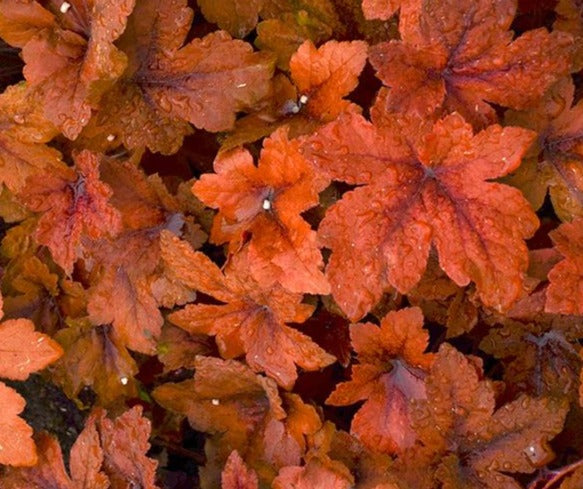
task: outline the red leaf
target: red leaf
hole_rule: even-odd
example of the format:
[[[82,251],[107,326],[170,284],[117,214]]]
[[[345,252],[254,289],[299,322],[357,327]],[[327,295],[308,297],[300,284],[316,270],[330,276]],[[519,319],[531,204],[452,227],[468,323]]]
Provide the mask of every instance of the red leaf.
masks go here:
[[[391,88],[387,102],[387,110],[411,112],[426,116],[441,106],[449,112],[457,111],[478,129],[496,121],[495,111],[488,102],[517,109],[524,108],[536,101],[558,78],[569,73],[573,40],[569,35],[556,31],[549,34],[545,28],[529,31],[512,42],[512,32],[508,30],[515,14],[515,4],[510,0],[481,0],[461,5],[449,0],[431,0],[415,3],[415,10],[400,23],[401,40],[382,43],[372,47],[370,60],[382,81]]]
[[[252,470],[248,469],[236,450],[233,450],[226,463],[221,477],[221,489],[258,489],[258,481],[256,473]]]
[[[367,400],[356,414],[352,422],[351,430],[369,449],[392,453],[397,453],[413,445],[416,437],[410,426],[409,403],[412,399],[425,399],[424,377],[434,358],[431,354],[424,354],[428,341],[428,333],[422,329],[423,317],[419,308],[410,308],[390,313],[382,320],[380,328],[370,323],[351,325],[351,336],[353,347],[358,355],[359,364],[353,367],[352,380],[339,384],[325,403],[333,405],[347,405],[363,400]]]
[[[105,418],[105,413],[99,413],[97,417],[102,447],[104,454],[103,468],[110,480],[112,489],[120,489],[132,487],[140,487],[144,489],[159,489],[155,484],[157,462],[147,457],[146,453],[150,447],[149,440],[151,428],[150,421],[142,416],[142,410],[141,406],[136,406],[113,420]]]
[[[579,218],[571,223],[564,223],[557,229],[550,234],[556,247],[564,257],[549,273],[548,277],[550,282],[547,292],[547,299],[545,307],[545,312],[583,315],[583,264],[581,260],[583,252],[583,219]]]
[[[244,254],[235,255],[230,261],[223,276],[215,264],[202,253],[194,252],[188,245],[169,233],[162,233],[162,256],[168,268],[182,282],[225,303],[221,305],[191,304],[169,316],[170,321],[192,333],[216,336],[216,341],[222,356],[226,358],[233,358],[245,353],[247,362],[254,371],[264,371],[286,389],[291,389],[297,377],[296,364],[307,370],[316,370],[332,363],[335,359],[326,353],[306,336],[284,323],[289,322],[302,322],[311,315],[313,307],[301,303],[302,295],[288,292],[277,285],[268,288],[261,285],[249,275],[249,264]]]
[[[216,174],[205,174],[194,184],[193,193],[206,204],[219,210],[213,225],[211,240],[218,244],[229,242],[231,253],[241,249],[247,235],[251,235],[248,249],[251,271],[256,280],[268,287],[276,281],[292,292],[329,293],[329,286],[321,270],[323,261],[316,242],[316,234],[299,214],[318,203],[317,191],[313,184],[314,175],[310,166],[299,152],[299,143],[288,140],[284,131],[278,131],[265,141],[258,167],[254,166],[251,155],[244,149],[221,155],[214,162]]]
[[[31,210],[43,213],[38,222],[35,237],[39,243],[48,247],[56,263],[60,265],[69,276],[72,272],[74,263],[85,254],[82,239],[96,240],[104,237],[115,236],[121,229],[121,220],[119,212],[108,202],[113,191],[99,179],[99,158],[86,150],[75,156],[75,169],[63,165],[54,169],[51,175],[38,175],[27,180],[27,187],[22,193],[22,199]]]
[[[499,309],[508,308],[521,295],[528,257],[523,239],[532,235],[538,225],[538,220],[526,200],[516,189],[487,181],[510,172],[519,165],[520,159],[533,139],[533,133],[523,129],[493,125],[475,135],[459,114],[453,114],[436,123],[426,134],[408,121],[393,121],[391,125],[379,130],[359,116],[347,115],[325,127],[307,141],[304,147],[308,157],[328,177],[360,185],[330,208],[320,226],[319,235],[332,254],[326,270],[335,300],[350,319],[357,319],[368,313],[390,284],[403,294],[414,287],[424,273],[431,244],[437,249],[441,268],[461,287],[475,280],[481,300],[487,305]]]

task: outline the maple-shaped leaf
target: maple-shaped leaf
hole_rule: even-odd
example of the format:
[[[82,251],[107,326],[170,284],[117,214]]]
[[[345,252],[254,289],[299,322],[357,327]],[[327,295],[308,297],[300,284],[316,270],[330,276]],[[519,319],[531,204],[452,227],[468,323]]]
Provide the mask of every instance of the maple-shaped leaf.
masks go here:
[[[355,104],[344,99],[357,85],[359,76],[365,64],[367,55],[367,44],[362,41],[342,42],[330,41],[317,48],[308,40],[301,44],[290,60],[291,81],[284,77],[275,78],[269,103],[256,113],[244,117],[238,121],[234,133],[227,138],[223,144],[223,149],[228,149],[267,135],[283,124],[287,125],[292,136],[311,133],[324,123],[334,120],[341,112],[348,111],[358,112],[362,110]]]
[[[523,395],[495,410],[494,390],[491,381],[481,380],[483,374],[480,363],[473,362],[449,345],[441,346],[426,382],[427,400],[414,401],[412,411],[413,427],[422,442],[440,456],[436,460],[435,477],[447,487],[486,488],[519,488],[518,483],[507,473],[531,473],[554,458],[547,442],[561,431],[568,408],[567,403],[551,398],[530,398]]]
[[[409,404],[412,399],[425,399],[424,379],[433,359],[432,354],[423,354],[427,347],[429,335],[423,328],[423,317],[420,308],[410,308],[387,313],[381,322],[380,328],[371,323],[357,324],[350,327],[352,345],[358,356],[358,364],[352,366],[352,380],[338,384],[325,403],[333,405],[349,405],[365,399],[366,401],[352,419],[351,430],[365,445],[374,450],[393,453],[401,451],[415,443],[415,433],[410,427]]]
[[[29,319],[9,319],[0,323],[0,377],[16,380],[26,380],[31,373],[41,370],[51,363],[57,360],[63,353],[61,347],[47,335],[35,332],[35,325]],[[2,301],[0,301],[0,319],[3,315]]]
[[[22,201],[33,211],[41,213],[35,233],[36,240],[50,249],[54,261],[63,268],[69,276],[72,272],[74,263],[83,255],[82,239],[97,240],[104,237],[115,236],[121,229],[121,218],[119,213],[109,202],[112,191],[99,177],[99,156],[84,150],[75,156],[75,168],[62,165],[53,169],[50,175],[40,174],[28,179],[26,187],[21,193]]]
[[[75,139],[91,117],[91,109],[96,108],[102,94],[113,84],[126,68],[126,56],[113,45],[125,28],[127,19],[134,6],[134,0],[125,0],[114,2],[107,0],[94,0],[87,2],[73,0],[69,2],[50,2],[45,11],[36,1],[21,2],[15,9],[5,8],[3,13],[6,23],[15,22],[20,32],[24,31],[26,36],[17,35],[11,27],[4,27],[0,21],[0,35],[6,30],[8,42],[16,36],[18,44],[22,44],[22,56],[26,64],[24,71],[25,78],[33,87],[37,87],[42,97],[44,113],[68,138]],[[47,26],[50,16],[54,19],[52,25]],[[4,2],[12,5],[16,2]]]
[[[62,164],[58,151],[43,144],[52,139],[59,132],[42,114],[42,106],[38,94],[22,83],[8,88],[0,96],[0,162],[0,183],[4,184],[13,192],[18,192],[23,188],[28,177],[43,174],[46,168],[49,172]]]
[[[193,193],[208,206],[219,209],[214,221],[210,240],[218,244],[229,242],[229,250],[234,253],[241,248],[249,235],[248,255],[251,273],[258,282],[269,286],[276,281],[292,292],[304,292],[316,294],[328,294],[330,289],[322,271],[323,261],[317,244],[316,233],[299,214],[318,204],[318,194],[313,182],[315,178],[312,168],[299,151],[299,141],[289,140],[284,130],[279,130],[265,141],[258,165],[254,165],[252,156],[247,150],[241,149],[219,155],[214,163],[215,174],[204,174],[193,186]]]
[[[258,20],[258,15],[264,0],[199,0],[198,4],[205,18],[210,22],[217,24],[221,29],[225,30],[235,37],[242,38],[255,28]]]
[[[145,452],[150,447],[147,441],[150,431],[149,421],[141,416],[141,408],[137,407],[127,411],[114,420],[106,419],[104,410],[98,409],[91,413],[83,430],[71,448],[68,472],[65,468],[61,447],[56,439],[45,433],[39,434],[37,438],[39,457],[37,465],[31,468],[9,469],[2,478],[3,488],[12,489],[98,489],[140,487],[147,489],[158,489],[154,481],[156,462],[146,457]]]
[[[463,287],[473,280],[483,304],[500,309],[508,308],[521,294],[528,257],[523,239],[532,235],[538,226],[538,219],[520,192],[511,187],[486,181],[506,174],[517,167],[534,134],[526,129],[493,125],[474,135],[471,126],[458,114],[451,114],[424,131],[411,120],[394,121],[380,130],[357,114],[346,114],[305,140],[304,153],[324,177],[359,186],[330,208],[320,225],[319,235],[324,245],[333,251],[326,270],[335,300],[350,319],[357,320],[370,310],[390,285],[405,294],[417,284],[425,269],[431,245],[435,245],[441,267],[453,281]]]
[[[236,450],[234,450],[229,457],[221,475],[221,489],[258,489],[258,479],[256,473],[248,468],[247,467]]]
[[[520,112],[508,112],[504,120],[509,124],[516,125],[537,131],[540,136],[529,152],[529,157],[513,176],[506,181],[519,188],[529,200],[535,210],[541,207],[548,189],[555,212],[565,222],[577,217],[583,217],[583,121],[583,100],[572,107],[575,88],[570,77],[558,81],[547,93],[540,103],[528,110]]]
[[[138,393],[134,376],[138,371],[136,363],[120,340],[113,334],[111,326],[94,326],[86,320],[81,319],[77,321],[71,321],[69,327],[58,331],[55,338],[61,345],[65,351],[64,355],[55,366],[53,373],[53,378],[62,388],[69,397],[74,399],[85,386],[90,386],[95,393],[101,406],[108,406],[113,404],[121,398],[135,397]]]
[[[481,0],[460,5],[452,1],[429,0],[416,3],[414,11],[401,20],[399,27],[401,40],[382,43],[371,48],[370,60],[379,77],[390,89],[386,107],[390,111],[412,112],[424,116],[442,106],[448,112],[457,111],[478,129],[496,121],[496,114],[490,103],[518,109],[522,109],[535,102],[558,79],[570,71],[573,39],[569,34],[558,32],[549,33],[545,28],[528,31],[513,41],[513,32],[508,29],[514,17],[515,3],[508,0]]]
[[[162,2],[158,0],[139,1],[128,22],[128,26],[118,45],[128,55],[128,68],[119,83],[104,97],[94,119],[87,130],[91,137],[111,138],[122,141],[129,149],[147,145],[151,150],[168,154],[176,152],[181,145],[183,137],[191,131],[189,122],[199,128],[214,132],[228,130],[233,127],[237,113],[252,106],[267,93],[273,69],[273,57],[266,53],[255,53],[250,45],[242,41],[234,40],[224,31],[217,31],[183,45],[190,29],[193,13],[185,0]]]
[[[288,390],[292,387],[297,377],[296,365],[308,370],[317,370],[332,363],[335,359],[319,347],[307,336],[286,325],[287,322],[303,323],[312,313],[314,307],[301,303],[302,295],[291,293],[276,284],[265,288],[250,275],[245,252],[232,257],[223,274],[207,256],[199,252],[194,252],[188,244],[166,231],[162,235],[162,256],[166,265],[176,277],[186,285],[213,297],[224,303],[220,305],[190,304],[178,311],[172,313],[167,317],[171,322],[192,333],[215,336],[220,353],[225,358],[234,358],[244,354],[247,363],[254,371],[263,371]]]
[[[583,264],[582,260],[583,252],[583,218],[579,218],[570,223],[564,223],[550,234],[555,246],[564,257],[549,273],[548,278],[550,283],[547,289],[545,311],[551,313],[583,315]]]
[[[158,175],[147,176],[132,163],[105,159],[101,166],[101,179],[114,190],[110,202],[120,212],[124,229],[114,240],[104,239],[90,243],[87,250],[91,286],[88,291],[88,312],[92,323],[104,325],[111,323],[121,344],[133,350],[151,354],[155,353],[155,343],[160,334],[163,321],[159,308],[158,298],[168,308],[185,298],[186,288],[165,280],[160,255],[160,232],[167,228],[179,234],[185,221],[181,204],[175,196],[171,195]]]
[[[23,466],[31,466],[36,464],[38,460],[35,445],[32,439],[33,429],[19,416],[24,409],[26,404],[25,399],[12,389],[0,381],[0,448],[0,464],[6,465]]]
[[[343,42],[331,41],[326,43],[317,49],[311,41],[306,41],[298,49],[290,61],[291,76],[298,89],[300,96],[300,103],[302,95],[307,99],[303,104],[308,115],[326,122],[333,120],[341,113],[350,109],[355,110],[353,104],[343,98],[351,92],[357,86],[358,78],[364,66],[367,56],[367,44],[361,41]]]

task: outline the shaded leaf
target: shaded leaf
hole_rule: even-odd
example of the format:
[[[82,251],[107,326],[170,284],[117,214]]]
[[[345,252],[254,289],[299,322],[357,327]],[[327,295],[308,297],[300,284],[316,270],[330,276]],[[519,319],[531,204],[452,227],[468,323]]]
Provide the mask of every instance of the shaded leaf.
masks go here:
[[[252,47],[243,41],[233,40],[226,32],[218,31],[184,45],[191,23],[193,14],[185,0],[163,1],[147,0],[138,3],[128,22],[128,27],[119,44],[128,57],[128,68],[120,82],[103,100],[92,125],[87,130],[94,139],[98,133],[104,142],[108,137],[119,138],[129,149],[147,145],[151,150],[168,154],[176,152],[182,143],[183,137],[191,131],[188,121],[199,128],[214,132],[228,130],[234,126],[236,113],[252,106],[267,93],[273,69],[272,57],[266,53],[254,53]]]
[[[549,273],[548,277],[550,282],[547,292],[547,299],[545,307],[545,312],[565,314],[583,314],[583,288],[581,284],[583,280],[583,264],[582,260],[583,246],[583,219],[579,218],[571,223],[564,223],[557,229],[550,234],[555,246],[564,257]]]
[[[221,29],[225,30],[235,37],[242,38],[246,36],[250,31],[254,29],[258,19],[258,14],[263,4],[263,0],[199,0],[198,3],[201,10],[206,19],[210,22],[218,24]]]
[[[167,316],[170,321],[191,333],[215,336],[220,353],[225,358],[234,358],[244,354],[248,364],[254,371],[264,371],[286,389],[291,389],[297,377],[296,365],[308,370],[316,370],[332,363],[334,358],[326,353],[302,333],[286,325],[287,321],[301,323],[311,315],[313,307],[301,303],[302,295],[289,292],[279,286],[264,287],[251,277],[245,254],[239,254],[232,257],[224,273],[202,253],[192,251],[188,244],[169,233],[163,233],[162,255],[167,267],[187,284],[226,303],[222,305],[191,304]]]

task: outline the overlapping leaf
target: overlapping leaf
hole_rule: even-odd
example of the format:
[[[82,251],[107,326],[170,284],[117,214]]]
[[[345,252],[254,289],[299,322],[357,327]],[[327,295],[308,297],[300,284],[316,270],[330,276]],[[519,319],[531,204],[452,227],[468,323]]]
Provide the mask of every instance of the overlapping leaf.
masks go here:
[[[425,398],[424,379],[433,359],[432,354],[424,354],[428,340],[428,333],[422,330],[423,316],[419,308],[409,308],[387,314],[381,322],[380,328],[371,323],[358,324],[351,326],[351,336],[353,347],[357,353],[359,363],[353,366],[351,380],[338,385],[326,402],[333,405],[348,405],[365,399],[364,403],[352,420],[351,431],[370,449],[392,453],[399,452],[413,445],[416,437],[410,426],[409,404],[411,400]]]
[[[176,152],[182,143],[183,137],[191,131],[189,123],[210,131],[230,130],[234,125],[236,113],[252,106],[267,93],[273,68],[273,58],[265,53],[254,53],[250,45],[242,41],[234,40],[224,31],[217,31],[183,45],[191,25],[193,13],[185,0],[162,1],[158,0],[145,0],[138,3],[128,22],[128,26],[119,44],[128,57],[128,68],[122,79],[101,102],[99,111],[87,131],[89,137],[106,141],[108,137],[120,140],[129,148],[148,146],[151,150],[166,153]]]
[[[557,31],[550,34],[545,28],[529,31],[513,41],[513,33],[508,30],[515,14],[515,3],[511,0],[481,0],[461,5],[451,0],[428,0],[415,3],[415,10],[400,20],[399,28],[402,40],[378,44],[371,49],[370,61],[377,71],[377,75],[390,89],[386,107],[390,111],[413,112],[425,117],[441,107],[449,112],[457,111],[478,129],[496,121],[496,115],[491,103],[521,110],[536,101],[559,77],[568,73],[571,67],[571,51],[573,40],[570,35]]]
[[[51,250],[54,261],[62,267],[69,276],[72,272],[74,263],[82,256],[84,250],[82,239],[96,240],[115,236],[121,229],[121,218],[119,213],[108,201],[112,193],[111,189],[99,179],[99,157],[87,151],[83,151],[75,156],[75,169],[64,165],[54,168],[51,175],[37,175],[27,180],[26,189],[21,192],[22,199],[31,210],[41,213],[35,234],[37,241]]]
[[[25,380],[32,373],[42,369],[59,358],[63,354],[60,346],[46,335],[34,331],[34,324],[28,319],[13,319],[0,322],[0,378],[7,378],[13,380]],[[37,454],[32,437],[32,429],[19,416],[25,406],[25,400],[15,391],[0,382],[0,464],[5,464],[17,466],[31,466],[37,462]],[[0,320],[3,315],[3,303],[0,295]]]
[[[506,174],[516,168],[535,135],[521,128],[491,126],[476,135],[459,114],[452,114],[425,130],[407,120],[399,122],[395,120],[380,130],[358,115],[347,115],[326,126],[304,143],[304,152],[325,178],[339,180],[360,186],[344,195],[342,199],[329,209],[319,228],[319,234],[324,245],[333,251],[326,270],[335,300],[350,319],[355,320],[367,314],[390,285],[406,294],[420,279],[425,269],[431,244],[436,247],[441,268],[461,287],[475,280],[480,299],[487,305],[501,309],[507,308],[521,295],[528,257],[524,240],[536,230],[538,221],[526,200],[516,189],[486,181]]]
[[[314,185],[315,177],[311,167],[300,153],[298,141],[289,141],[284,131],[278,131],[265,141],[258,166],[254,165],[252,157],[246,150],[239,150],[219,156],[214,163],[216,174],[205,174],[193,187],[194,194],[206,204],[220,210],[215,218],[210,240],[218,244],[229,242],[229,250],[236,253],[245,243],[246,237],[249,236],[248,254],[251,273],[258,283],[270,286],[276,281],[292,292],[329,293],[329,286],[322,272],[323,262],[316,240],[316,234],[300,214],[318,203],[317,190]]]
[[[126,56],[113,45],[125,29],[127,18],[134,6],[134,0],[113,1],[109,0],[93,0],[86,2],[75,0],[68,2],[50,2],[46,11],[35,1],[17,2],[13,0],[3,1],[0,17],[0,35],[22,47],[22,55],[25,62],[24,74],[29,83],[38,89],[41,95],[45,114],[68,138],[75,139],[91,117],[91,109],[96,108],[102,94],[113,84],[126,68]]]
[[[544,311],[554,313],[583,315],[583,219],[579,218],[571,223],[564,223],[556,230],[550,233],[556,247],[564,257],[549,273],[549,286],[547,290],[547,300]]]
[[[506,117],[507,123],[524,127],[537,131],[540,136],[529,152],[528,158],[517,172],[509,178],[508,182],[518,187],[530,201],[535,210],[541,207],[548,190],[556,213],[564,222],[583,215],[583,101],[572,107],[574,96],[574,86],[570,77],[561,80],[550,89],[540,103],[526,111],[509,113]]]
[[[481,380],[482,372],[479,364],[474,364],[451,346],[443,345],[438,354],[429,376],[426,381],[427,400],[416,401],[412,414],[414,428],[422,442],[440,456],[437,460],[435,476],[445,487],[488,488],[517,488],[522,487],[507,473],[530,473],[554,458],[547,442],[561,431],[568,408],[564,402],[551,398],[531,398],[523,396],[495,410],[494,390],[490,381]]]
[[[219,305],[191,304],[169,315],[169,320],[187,331],[215,336],[221,355],[225,358],[234,358],[244,354],[247,363],[254,371],[265,372],[285,388],[291,389],[297,377],[296,365],[308,370],[316,370],[332,363],[335,359],[316,345],[310,338],[285,324],[289,322],[301,323],[311,315],[313,307],[303,303],[301,294],[290,293],[278,285],[264,287],[250,275],[246,254],[235,255],[230,261],[223,274],[215,264],[204,254],[192,250],[189,245],[165,231],[162,235],[162,254],[165,264],[180,281],[192,288],[211,296],[225,304]]]
[[[44,144],[56,136],[57,131],[53,124],[44,118],[38,94],[22,84],[7,88],[0,96],[0,183],[4,184],[13,192],[18,192],[23,188],[28,177],[39,175],[45,171],[50,171],[61,166],[60,153]]]
[[[38,436],[39,460],[35,467],[9,470],[3,478],[3,486],[7,489],[47,489],[48,487],[56,489],[98,489],[140,487],[147,489],[157,489],[155,482],[155,474],[156,462],[146,457],[145,453],[149,447],[147,440],[150,432],[150,422],[141,416],[141,408],[137,407],[127,411],[113,421],[105,417],[103,410],[97,410],[90,415],[82,432],[71,449],[70,458],[70,476],[65,467],[61,448],[57,440],[44,432]]]

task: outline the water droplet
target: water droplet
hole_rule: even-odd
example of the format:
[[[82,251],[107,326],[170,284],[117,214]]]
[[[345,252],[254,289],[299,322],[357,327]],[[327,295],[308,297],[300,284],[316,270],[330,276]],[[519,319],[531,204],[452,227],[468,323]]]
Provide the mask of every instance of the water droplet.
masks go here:
[[[305,105],[308,101],[309,99],[307,95],[301,95],[301,97],[299,99],[299,103],[303,105]]]
[[[113,142],[116,136],[113,134],[109,134],[106,139],[107,139],[108,142]]]
[[[128,377],[123,376],[123,377],[120,378],[120,380],[121,384],[125,386],[126,385],[127,385],[129,381]]]
[[[211,401],[212,405],[216,406],[220,405],[220,400],[218,399],[212,399]]]
[[[265,210],[270,210],[272,205],[270,200],[266,198],[266,199],[263,200],[262,207]]]
[[[67,2],[63,2],[60,7],[60,11],[62,14],[66,14],[71,7],[71,4]]]
[[[322,151],[323,147],[322,143],[318,142],[319,141],[315,141],[310,144],[311,150],[317,152]]]
[[[342,155],[347,155],[349,152],[349,148],[346,146],[341,146],[339,149],[339,153]]]
[[[24,124],[25,120],[24,116],[21,114],[15,114],[13,117],[14,122],[18,124]]]
[[[266,348],[266,352],[268,355],[272,355],[274,352],[273,348],[269,346]]]

